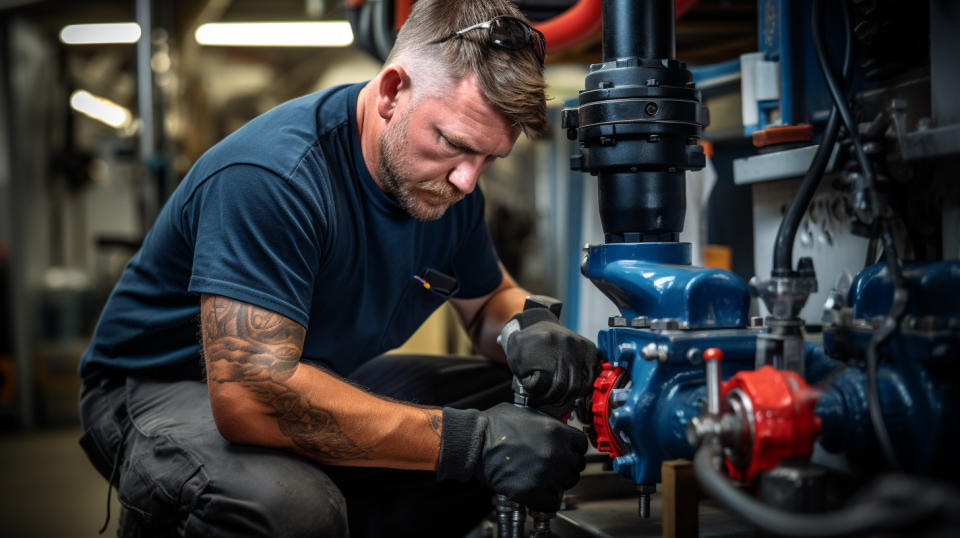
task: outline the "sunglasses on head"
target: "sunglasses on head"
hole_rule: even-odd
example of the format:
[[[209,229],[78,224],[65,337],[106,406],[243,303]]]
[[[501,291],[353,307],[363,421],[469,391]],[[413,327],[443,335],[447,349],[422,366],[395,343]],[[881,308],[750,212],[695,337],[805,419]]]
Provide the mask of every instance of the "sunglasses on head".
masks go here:
[[[487,43],[510,50],[521,50],[530,46],[542,67],[545,56],[545,39],[543,34],[518,18],[507,16],[499,16],[487,21],[464,28],[450,35],[431,42],[435,44],[445,42],[458,37],[462,37],[465,33],[477,30],[487,30]]]

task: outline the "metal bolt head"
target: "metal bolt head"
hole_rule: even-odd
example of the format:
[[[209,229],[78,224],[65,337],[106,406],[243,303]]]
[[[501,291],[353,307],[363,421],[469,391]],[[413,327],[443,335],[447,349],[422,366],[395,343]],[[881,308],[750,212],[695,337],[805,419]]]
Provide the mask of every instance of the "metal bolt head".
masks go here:
[[[654,102],[650,102],[645,105],[644,110],[647,115],[652,116],[656,115],[659,109],[658,105]]]
[[[660,84],[659,80],[651,78],[652,79],[647,79],[644,84],[648,87],[656,87],[660,85]]]
[[[651,322],[651,328],[657,330],[679,330],[681,327],[679,320],[671,318],[662,318],[660,319],[656,319]]]
[[[657,344],[651,342],[646,345],[642,348],[640,353],[642,358],[649,361],[655,360],[659,360],[659,352]]]
[[[613,327],[627,327],[627,321],[625,317],[621,316],[612,316],[608,318],[608,326]]]
[[[661,139],[660,135],[656,134],[651,134],[647,136],[647,141],[651,143],[658,143]]]
[[[763,327],[764,321],[762,316],[752,316],[749,323],[749,327],[754,328],[758,328]]]
[[[650,320],[645,316],[639,316],[630,320],[630,327],[635,328],[645,328],[650,326]]]

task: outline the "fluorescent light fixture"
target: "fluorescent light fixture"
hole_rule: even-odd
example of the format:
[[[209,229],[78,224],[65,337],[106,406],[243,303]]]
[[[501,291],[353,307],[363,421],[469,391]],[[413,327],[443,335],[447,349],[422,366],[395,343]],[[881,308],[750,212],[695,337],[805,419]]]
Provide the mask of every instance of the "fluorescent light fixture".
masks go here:
[[[66,44],[104,44],[123,43],[128,44],[135,43],[141,38],[141,30],[139,24],[130,23],[81,24],[65,26],[60,33],[60,40]]]
[[[84,90],[80,90],[73,92],[70,98],[70,104],[73,109],[89,117],[116,128],[125,128],[129,127],[132,121],[132,115],[129,110],[107,99],[96,96]]]
[[[221,46],[300,47],[333,47],[350,45],[353,41],[353,35],[348,21],[323,21],[315,22],[207,23],[198,27],[195,33],[195,39],[200,45]]]

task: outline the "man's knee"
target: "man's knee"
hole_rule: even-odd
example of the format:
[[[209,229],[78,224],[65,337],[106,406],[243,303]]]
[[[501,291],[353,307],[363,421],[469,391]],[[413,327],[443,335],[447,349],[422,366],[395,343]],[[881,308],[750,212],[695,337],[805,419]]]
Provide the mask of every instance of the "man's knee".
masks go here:
[[[292,456],[282,455],[291,459],[292,465],[265,465],[252,473],[239,473],[212,479],[197,505],[185,522],[185,536],[216,535],[305,537],[312,536],[345,537],[349,535],[346,504],[343,495],[333,482],[315,465]]]

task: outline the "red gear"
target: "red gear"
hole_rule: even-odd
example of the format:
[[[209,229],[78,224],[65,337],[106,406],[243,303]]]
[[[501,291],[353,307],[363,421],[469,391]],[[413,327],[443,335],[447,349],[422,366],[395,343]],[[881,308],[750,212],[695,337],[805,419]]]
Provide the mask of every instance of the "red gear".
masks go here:
[[[617,388],[618,383],[623,372],[622,368],[613,366],[606,362],[601,362],[602,371],[593,384],[594,388],[591,405],[593,424],[596,435],[596,446],[600,451],[609,453],[612,459],[621,456],[625,453],[618,443],[617,438],[610,425],[610,399],[613,389]]]
[[[791,371],[777,370],[770,366],[765,366],[757,370],[740,372],[722,385],[722,394],[725,399],[730,389],[739,388],[752,403],[754,426],[752,446],[741,448],[750,451],[749,463],[745,469],[737,469],[727,458],[726,465],[729,474],[737,480],[752,481],[759,473],[774,468],[783,458],[794,457],[808,458],[812,452],[814,442],[821,428],[821,419],[814,414],[817,392],[807,385],[801,376]]]

